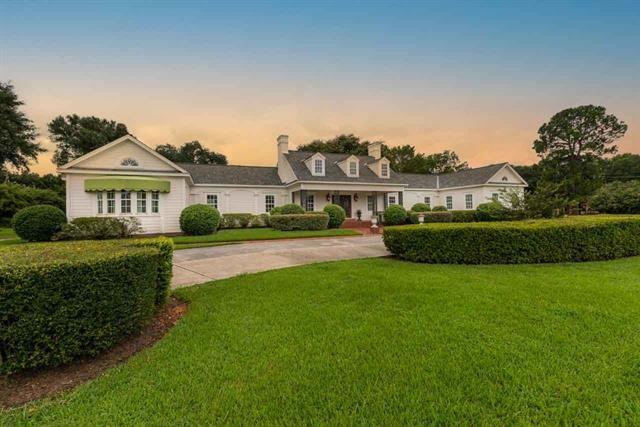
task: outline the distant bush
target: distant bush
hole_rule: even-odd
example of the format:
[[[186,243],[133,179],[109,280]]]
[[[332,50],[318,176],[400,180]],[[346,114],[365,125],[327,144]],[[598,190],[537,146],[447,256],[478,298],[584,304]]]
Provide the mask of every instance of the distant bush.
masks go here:
[[[431,211],[431,210],[430,206],[425,203],[416,203],[411,207],[411,211],[416,212],[427,212]]]
[[[503,221],[509,219],[510,215],[509,209],[504,206],[499,202],[494,201],[489,202],[478,205],[476,211],[476,216],[479,221]]]
[[[483,264],[508,263],[535,263],[589,261],[601,260],[640,255],[640,218],[607,216],[587,216],[548,220],[535,220],[511,222],[490,222],[438,224],[423,226],[385,227],[383,237],[384,243],[392,254],[411,261],[432,263]]]
[[[297,204],[291,203],[280,206],[274,207],[270,212],[271,215],[276,215],[297,214],[304,214],[305,212],[302,206]]]
[[[640,213],[640,181],[629,181],[625,182],[614,182],[606,184],[596,191],[590,199],[590,207],[600,212],[622,214],[636,214]]]
[[[433,212],[445,212],[449,210],[444,206],[442,205],[436,205],[438,206],[434,206],[431,210]]]
[[[20,245],[0,248],[0,373],[7,374],[26,369],[60,365],[79,357],[94,356],[142,328],[152,316],[156,308],[164,303],[170,287],[173,244],[169,238],[156,239],[67,242],[48,244]]]
[[[398,225],[405,224],[407,219],[407,213],[405,209],[399,205],[394,204],[387,207],[384,212],[384,225]]]
[[[217,209],[205,204],[196,204],[187,207],[181,212],[180,219],[180,227],[183,232],[190,235],[205,235],[214,233],[218,228],[220,221],[220,215]]]
[[[476,211],[472,210],[453,210],[449,211],[452,215],[452,222],[473,222],[477,221]]]
[[[66,218],[64,212],[58,208],[50,205],[36,205],[22,209],[13,216],[12,225],[14,230],[18,236],[27,241],[50,241],[55,233],[61,230],[66,222]]]
[[[344,209],[340,206],[335,204],[328,204],[324,207],[323,211],[329,215],[329,219],[328,228],[340,228],[340,227],[346,218],[346,213]]]
[[[142,231],[139,220],[135,217],[80,217],[73,220],[63,226],[61,231],[57,233],[53,236],[53,240],[97,240],[125,238]]]
[[[0,184],[0,218],[11,218],[20,210],[27,207],[37,205],[51,205],[63,210],[65,209],[65,199],[59,194],[52,190],[33,188],[18,184]]]
[[[296,214],[276,215],[271,218],[271,227],[277,230],[287,231],[298,230],[321,230],[326,229],[330,220],[329,215],[325,214]]]

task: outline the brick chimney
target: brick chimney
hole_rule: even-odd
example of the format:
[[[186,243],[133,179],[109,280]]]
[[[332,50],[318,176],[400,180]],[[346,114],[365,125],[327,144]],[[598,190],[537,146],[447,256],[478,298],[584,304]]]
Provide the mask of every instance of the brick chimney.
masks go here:
[[[382,142],[377,141],[379,142],[371,142],[367,147],[368,151],[368,155],[372,157],[377,160],[381,158],[382,156],[381,154]]]

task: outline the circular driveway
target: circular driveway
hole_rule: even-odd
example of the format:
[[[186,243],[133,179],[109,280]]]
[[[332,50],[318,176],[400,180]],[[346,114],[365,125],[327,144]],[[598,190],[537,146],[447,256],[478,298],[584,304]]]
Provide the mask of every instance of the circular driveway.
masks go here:
[[[333,238],[312,238],[250,242],[220,246],[179,250],[174,253],[173,279],[172,288],[188,286],[213,280],[217,280],[243,274],[327,261],[387,256],[388,254],[380,235]]]

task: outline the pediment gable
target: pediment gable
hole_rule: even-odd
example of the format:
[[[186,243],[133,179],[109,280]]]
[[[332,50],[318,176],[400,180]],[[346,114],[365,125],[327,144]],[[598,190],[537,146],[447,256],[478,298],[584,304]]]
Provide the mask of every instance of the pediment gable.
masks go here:
[[[502,168],[491,177],[486,183],[499,184],[523,185],[527,185],[526,181],[519,175],[511,165],[505,164],[503,168]]]

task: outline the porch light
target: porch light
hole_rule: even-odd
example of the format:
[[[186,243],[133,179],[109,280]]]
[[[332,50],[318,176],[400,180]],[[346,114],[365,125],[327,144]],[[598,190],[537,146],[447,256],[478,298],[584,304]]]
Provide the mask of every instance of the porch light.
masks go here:
[[[327,202],[331,201],[331,196],[328,192],[326,196],[326,200]]]

